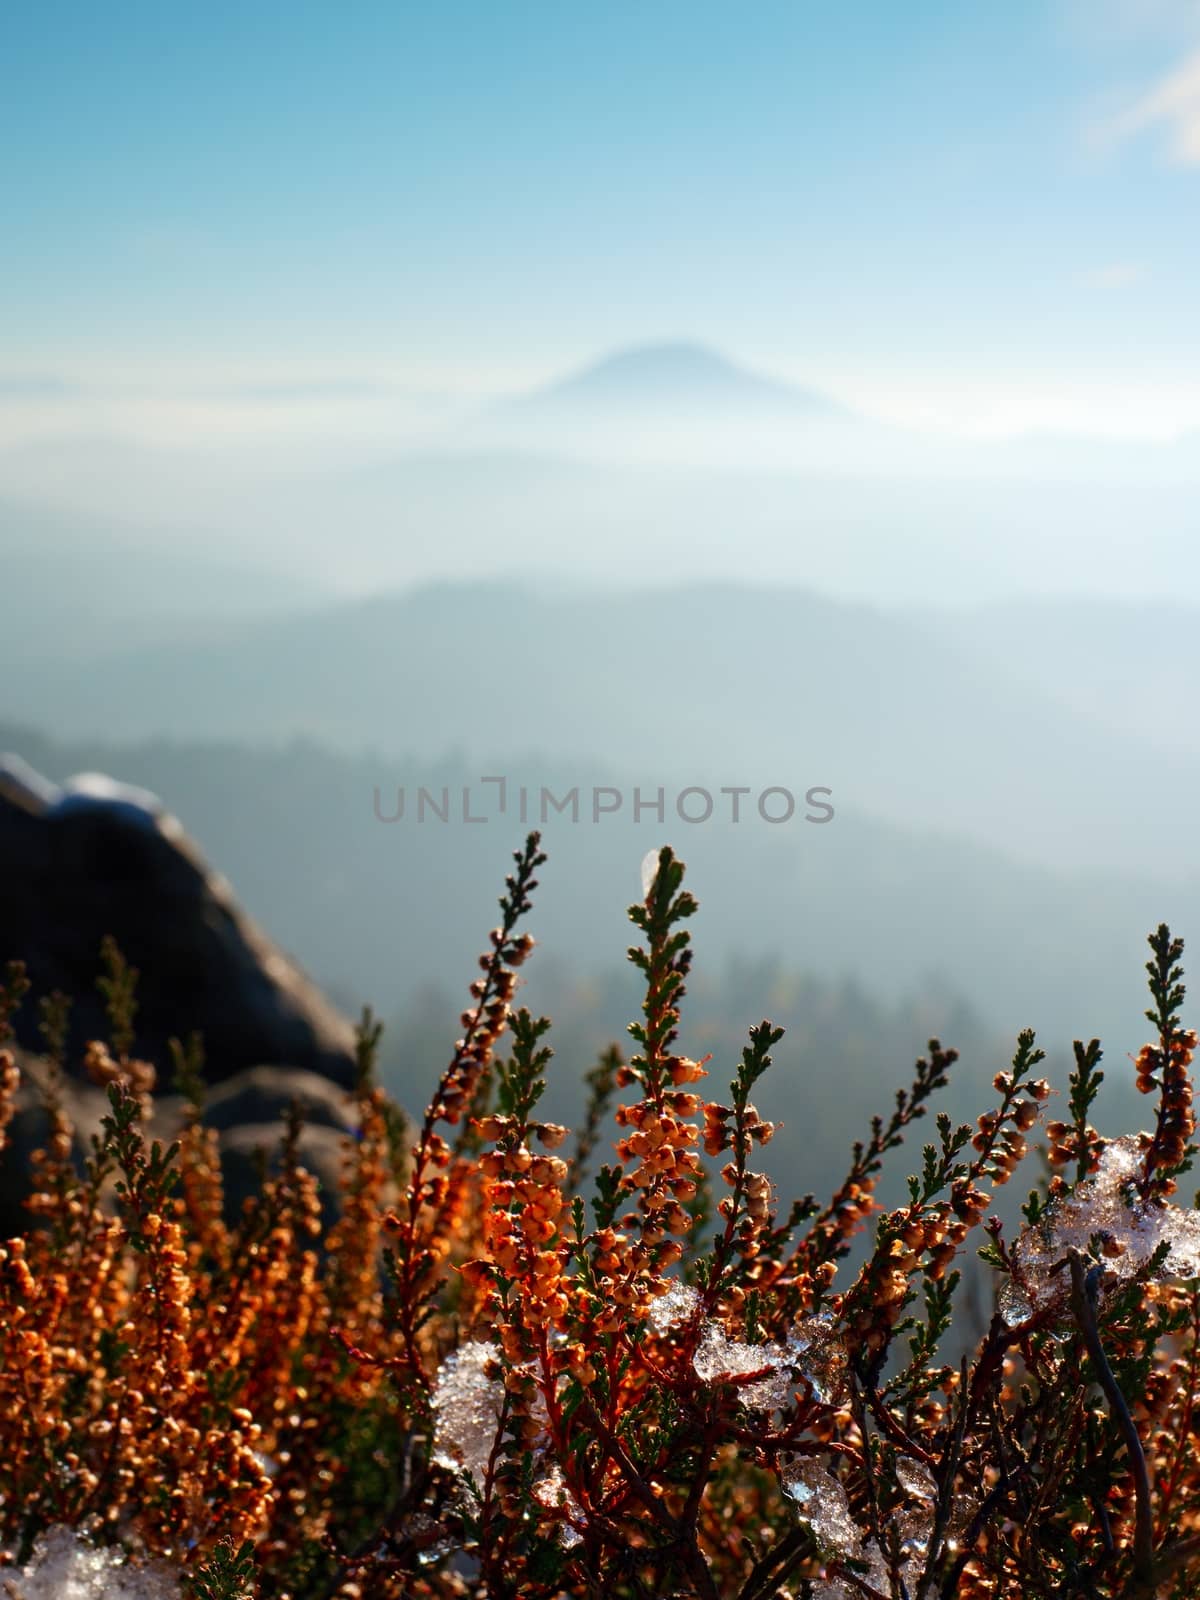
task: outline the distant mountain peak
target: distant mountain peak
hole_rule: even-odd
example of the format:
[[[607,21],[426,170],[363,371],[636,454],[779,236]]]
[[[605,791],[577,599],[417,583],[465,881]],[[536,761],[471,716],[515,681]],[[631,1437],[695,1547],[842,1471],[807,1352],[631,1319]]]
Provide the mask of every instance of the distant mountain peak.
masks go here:
[[[799,413],[833,413],[838,408],[824,395],[756,374],[703,343],[679,340],[647,343],[618,350],[518,401],[522,408],[550,414],[589,411],[618,413],[704,411]]]
[[[736,382],[748,375],[736,364],[716,349],[701,343],[678,340],[655,342],[625,347],[600,358],[561,381],[554,388],[575,382],[608,379],[635,382],[666,378],[672,381],[697,381]]]

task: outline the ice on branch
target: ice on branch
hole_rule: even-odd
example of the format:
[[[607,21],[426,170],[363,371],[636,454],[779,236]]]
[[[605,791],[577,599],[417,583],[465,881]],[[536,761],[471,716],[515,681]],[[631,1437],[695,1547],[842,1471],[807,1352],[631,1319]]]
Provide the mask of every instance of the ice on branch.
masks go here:
[[[857,1557],[862,1543],[861,1533],[852,1516],[845,1490],[839,1480],[815,1459],[806,1458],[792,1468],[782,1482],[783,1491],[795,1504],[802,1521],[808,1524],[823,1557]]]
[[[739,1386],[739,1398],[751,1409],[771,1410],[781,1409],[792,1402],[796,1386],[791,1374],[794,1362],[788,1351],[777,1345],[754,1345],[730,1339],[716,1323],[707,1323],[693,1358],[693,1366],[697,1376],[709,1383],[725,1378],[763,1372],[763,1376],[753,1383]]]
[[[61,1526],[49,1529],[38,1538],[28,1563],[20,1569],[0,1568],[0,1593],[10,1600],[180,1600],[182,1592],[175,1569],[165,1562],[157,1560],[140,1565],[129,1564],[118,1548],[92,1546],[81,1539],[74,1529]]]
[[[482,1492],[499,1427],[504,1391],[500,1378],[489,1376],[488,1367],[495,1368],[500,1360],[499,1348],[489,1343],[472,1340],[448,1356],[438,1372],[431,1398],[434,1420],[433,1463],[445,1469],[470,1476],[477,1492]]]
[[[887,1561],[878,1545],[869,1538],[864,1539],[853,1521],[845,1492],[838,1480],[811,1458],[783,1481],[784,1492],[795,1502],[800,1519],[809,1525],[826,1565],[842,1561],[855,1563],[854,1573],[880,1594],[892,1594],[892,1580]],[[897,1479],[911,1503],[894,1512],[894,1524],[899,1534],[898,1573],[910,1593],[927,1562],[936,1513],[937,1486],[930,1472],[919,1463],[902,1458],[897,1463]],[[813,1585],[813,1600],[861,1600],[864,1591],[850,1576],[829,1575]]]
[[[1200,1276],[1200,1213],[1159,1202],[1144,1203],[1132,1184],[1144,1159],[1141,1135],[1126,1135],[1105,1146],[1096,1172],[1079,1184],[1068,1198],[1050,1207],[1041,1222],[1023,1232],[1013,1249],[1014,1275],[1003,1284],[999,1296],[1000,1313],[1010,1325],[1017,1325],[1050,1305],[1062,1303],[1069,1292],[1069,1278],[1056,1268],[1072,1248],[1087,1253],[1093,1240],[1099,1240],[1109,1274],[1121,1281],[1134,1277],[1164,1244],[1170,1247],[1160,1273],[1169,1278],[1188,1279]]]
[[[582,1520],[582,1511],[572,1495],[560,1467],[556,1463],[534,1487],[534,1496],[544,1507],[565,1512],[569,1516]],[[559,1538],[564,1547],[570,1549],[582,1543],[582,1535],[570,1521],[565,1520],[558,1525]]]
[[[693,1286],[676,1282],[663,1294],[652,1301],[647,1320],[652,1331],[660,1335],[665,1335],[674,1327],[687,1321],[695,1311],[700,1301],[699,1293]]]
[[[831,1404],[839,1389],[845,1354],[832,1341],[832,1318],[822,1315],[797,1324],[784,1344],[752,1344],[730,1338],[716,1321],[705,1322],[693,1358],[693,1370],[705,1384],[760,1373],[756,1382],[738,1385],[739,1399],[752,1410],[777,1411],[791,1404],[798,1390],[807,1384],[818,1403]],[[700,1303],[700,1293],[690,1285],[676,1283],[653,1302],[647,1321],[653,1332],[663,1335],[691,1320]]]
[[[896,1469],[897,1481],[906,1494],[918,1501],[929,1503],[937,1499],[937,1485],[929,1469],[921,1463],[913,1461],[906,1457],[901,1457],[897,1460]]]

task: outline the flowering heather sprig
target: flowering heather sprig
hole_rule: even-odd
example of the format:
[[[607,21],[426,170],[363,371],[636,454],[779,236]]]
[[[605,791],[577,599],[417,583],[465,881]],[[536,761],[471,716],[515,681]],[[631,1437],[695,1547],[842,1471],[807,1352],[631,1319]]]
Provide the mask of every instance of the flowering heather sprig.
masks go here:
[[[1105,1075],[1099,1069],[1102,1052],[1099,1040],[1093,1039],[1085,1046],[1082,1041],[1074,1041],[1075,1064],[1069,1079],[1069,1106],[1072,1120],[1053,1119],[1046,1124],[1045,1131],[1049,1144],[1047,1159],[1054,1173],[1049,1186],[1049,1198],[1057,1200],[1068,1194],[1073,1186],[1083,1182],[1097,1167],[1105,1141],[1088,1120]],[[1075,1170],[1073,1181],[1065,1175],[1065,1169],[1073,1165]],[[1032,1196],[1026,1214],[1032,1220],[1031,1208],[1037,1208]]]
[[[1029,1080],[1030,1071],[1045,1058],[1029,1030],[1021,1033],[1010,1070],[996,1074],[994,1087],[1001,1098],[997,1108],[980,1115],[974,1133],[968,1124],[955,1128],[945,1112],[937,1115],[938,1144],[925,1145],[922,1174],[909,1178],[909,1205],[884,1216],[879,1223],[875,1250],[839,1307],[852,1353],[866,1357],[870,1383],[881,1368],[901,1318],[914,1296],[912,1280],[920,1271],[929,1286],[954,1278],[950,1267],[969,1234],[982,1220],[992,1197],[980,1184],[1004,1185],[1026,1154],[1025,1132],[1036,1122],[1039,1106],[1051,1091],[1045,1080]],[[937,1317],[946,1318],[949,1308],[946,1295],[932,1295]]]
[[[747,1164],[755,1146],[767,1145],[779,1126],[764,1119],[749,1098],[752,1089],[771,1065],[770,1050],[783,1038],[783,1030],[764,1021],[750,1030],[750,1040],[730,1087],[731,1107],[711,1103],[704,1105],[705,1152],[714,1158],[731,1151],[732,1157],[721,1169],[722,1178],[732,1192],[717,1205],[725,1224],[717,1238],[704,1279],[703,1307],[709,1314],[723,1298],[736,1310],[742,1309],[749,1294],[771,1283],[780,1268],[762,1253],[774,1219],[772,1186],[765,1174],[752,1171]]]
[[[803,1308],[811,1296],[819,1297],[834,1281],[838,1264],[876,1209],[874,1194],[886,1155],[902,1144],[905,1130],[914,1121],[926,1115],[926,1101],[947,1084],[949,1069],[957,1059],[957,1051],[943,1050],[938,1039],[929,1040],[929,1055],[917,1060],[912,1087],[896,1092],[895,1107],[890,1118],[872,1117],[869,1139],[854,1145],[849,1173],[827,1206],[818,1210],[814,1202],[810,1211],[815,1214],[793,1248],[784,1279],[790,1286],[788,1303],[791,1313]]]
[[[4,1047],[10,1035],[11,1020],[29,987],[23,964],[14,961],[7,966],[0,988],[0,1153],[2,1153],[7,1137],[6,1130],[14,1115],[16,1097],[20,1084],[20,1075],[12,1051]]]
[[[31,1193],[26,1204],[49,1231],[56,1247],[62,1248],[70,1232],[70,1198],[76,1181],[73,1163],[74,1129],[65,1106],[63,1083],[66,1064],[70,1000],[64,994],[56,993],[38,1000],[39,1028],[44,1046],[39,1085],[39,1098],[49,1126],[45,1147],[31,1154]]]
[[[1154,1005],[1145,1015],[1158,1028],[1158,1045],[1145,1045],[1137,1058],[1138,1086],[1145,1093],[1158,1086],[1159,1098],[1155,1130],[1146,1147],[1138,1187],[1143,1199],[1166,1198],[1175,1192],[1177,1178],[1190,1168],[1196,1147],[1191,1142],[1196,1126],[1190,1070],[1198,1035],[1180,1028],[1179,1011],[1185,997],[1181,963],[1183,940],[1172,939],[1166,926],[1161,924],[1149,941],[1154,955],[1147,968]]]
[[[545,1088],[544,1072],[553,1052],[541,1042],[550,1025],[521,1008],[511,1017],[512,1050],[510,1059],[497,1065],[497,1111],[481,1120],[478,1130],[491,1147],[479,1160],[485,1183],[484,1256],[466,1264],[463,1275],[481,1293],[477,1316],[495,1343],[502,1394],[494,1443],[478,1485],[482,1504],[479,1540],[484,1572],[499,1573],[512,1554],[513,1535],[534,1486],[534,1448],[545,1433],[558,1463],[557,1501],[574,1503],[571,1488],[577,1485],[568,1450],[559,1377],[570,1365],[570,1345],[563,1337],[571,1304],[570,1243],[562,1231],[567,1202],[562,1188],[569,1175],[568,1163],[552,1153],[568,1134],[563,1126],[534,1119],[533,1111]],[[509,1456],[501,1454],[501,1441],[509,1442]],[[505,1516],[497,1527],[496,1512]]]
[[[544,1088],[543,1072],[552,1052],[539,1043],[550,1026],[548,1019],[535,1019],[523,1008],[512,1016],[513,1055],[499,1070],[499,1110],[479,1122],[480,1134],[494,1147],[481,1157],[479,1166],[486,1180],[484,1234],[494,1287],[480,1308],[498,1334],[506,1356],[515,1365],[537,1357],[541,1333],[562,1323],[567,1311],[565,1255],[559,1234],[566,1203],[561,1189],[570,1169],[562,1158],[533,1149],[535,1142],[552,1151],[562,1143],[567,1131],[557,1124],[532,1121],[531,1113]]]
[[[490,1064],[494,1048],[507,1025],[509,1009],[516,987],[516,971],[532,952],[533,938],[516,932],[520,919],[530,910],[537,870],[545,861],[537,831],[514,856],[516,871],[506,878],[506,892],[500,901],[502,921],[490,934],[490,950],[480,957],[482,976],[470,985],[474,1005],[462,1015],[463,1033],[423,1118],[413,1152],[407,1192],[389,1225],[394,1239],[388,1259],[394,1279],[400,1337],[400,1358],[420,1383],[425,1379],[418,1337],[428,1304],[438,1290],[438,1272],[466,1206],[466,1163],[455,1165],[452,1149],[437,1129],[439,1124],[455,1125],[469,1117]]]
[[[601,1277],[600,1288],[610,1304],[597,1321],[598,1331],[614,1333],[619,1323],[643,1316],[652,1298],[667,1288],[663,1272],[682,1257],[682,1240],[694,1225],[688,1205],[696,1196],[704,1168],[693,1146],[700,1141],[695,1120],[701,1100],[685,1086],[707,1075],[702,1064],[673,1051],[687,974],[691,965],[690,934],[676,925],[695,914],[696,901],[682,886],[683,866],[665,846],[643,904],[630,908],[630,919],[646,936],[648,948],[631,946],[627,955],[647,980],[642,1019],[628,1029],[639,1050],[615,1074],[619,1089],[636,1084],[644,1091],[638,1101],[618,1106],[614,1117],[619,1127],[632,1130],[617,1142],[616,1151],[622,1163],[616,1189],[622,1200],[634,1199],[637,1209],[621,1218],[613,1271]]]
[[[204,1125],[204,1058],[201,1038],[194,1033],[185,1044],[174,1038],[170,1043],[175,1085],[183,1100],[183,1118],[179,1133],[176,1167],[179,1177],[174,1209],[177,1220],[187,1220],[193,1271],[229,1271],[230,1234],[225,1219],[224,1190],[216,1131]]]

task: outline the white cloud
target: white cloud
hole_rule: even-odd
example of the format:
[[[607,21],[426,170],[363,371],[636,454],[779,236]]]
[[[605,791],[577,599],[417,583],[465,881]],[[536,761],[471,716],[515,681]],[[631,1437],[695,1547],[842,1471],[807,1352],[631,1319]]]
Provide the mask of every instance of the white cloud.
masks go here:
[[[1145,268],[1141,263],[1130,261],[1116,261],[1090,270],[1083,274],[1083,281],[1095,287],[1110,289],[1124,288],[1145,276]]]
[[[1194,32],[1200,20],[1200,4],[1195,0],[1062,0],[1061,14],[1074,36],[1086,44],[1113,45],[1146,38],[1175,40]]]
[[[1115,120],[1110,131],[1120,140],[1150,129],[1163,129],[1168,133],[1171,153],[1177,162],[1187,165],[1200,165],[1200,51],[1196,51],[1162,79],[1139,100]]]
[[[1040,432],[1111,439],[1170,442],[1186,432],[1200,431],[1200,381],[1169,376],[1139,377],[1117,371],[1072,377],[1055,370],[1030,371],[1017,378],[983,370],[973,374],[924,370],[900,373],[868,372],[829,374],[822,386],[850,406],[878,420],[947,437],[993,439]]]

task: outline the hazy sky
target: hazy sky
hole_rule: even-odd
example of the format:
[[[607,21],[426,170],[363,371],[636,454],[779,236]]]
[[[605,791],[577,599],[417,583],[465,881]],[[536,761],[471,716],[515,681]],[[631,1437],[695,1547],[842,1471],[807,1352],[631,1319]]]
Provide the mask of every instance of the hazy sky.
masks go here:
[[[305,403],[352,410],[401,391],[473,393],[535,383],[617,346],[666,337],[699,338],[769,373],[827,387],[871,412],[915,421],[1004,428],[1039,424],[1147,433],[1200,424],[1200,4],[1173,0],[887,0],[532,4],[516,0],[181,4],[42,0],[0,8],[0,199],[0,424],[8,432],[111,403],[190,406],[207,419]]]

